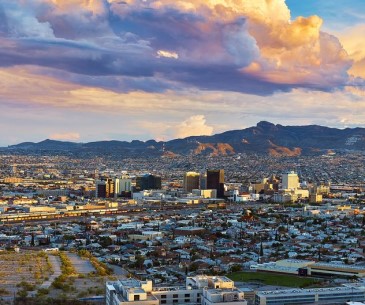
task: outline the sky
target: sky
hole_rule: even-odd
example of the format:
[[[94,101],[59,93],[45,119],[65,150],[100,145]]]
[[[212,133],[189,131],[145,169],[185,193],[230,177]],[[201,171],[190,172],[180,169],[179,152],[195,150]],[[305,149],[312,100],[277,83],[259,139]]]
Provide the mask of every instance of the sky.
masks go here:
[[[146,140],[151,139],[166,140],[194,135],[208,135],[234,129],[241,129],[256,125],[260,121],[264,120],[283,125],[300,125],[315,124],[339,128],[365,127],[365,8],[364,0],[110,0],[0,0],[0,145],[5,146],[27,141],[39,142],[47,138],[58,140],[81,142],[101,140]]]

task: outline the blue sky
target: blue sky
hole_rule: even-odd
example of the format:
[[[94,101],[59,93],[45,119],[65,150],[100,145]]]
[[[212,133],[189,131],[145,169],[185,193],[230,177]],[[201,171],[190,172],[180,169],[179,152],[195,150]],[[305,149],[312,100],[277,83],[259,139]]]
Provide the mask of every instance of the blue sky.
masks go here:
[[[326,0],[286,0],[286,2],[291,11],[293,19],[299,16],[307,16],[315,14],[321,17],[324,21],[324,28],[330,30],[332,29],[339,30],[344,27],[350,27],[364,22],[365,18],[365,2],[362,0],[332,0],[334,1]]]

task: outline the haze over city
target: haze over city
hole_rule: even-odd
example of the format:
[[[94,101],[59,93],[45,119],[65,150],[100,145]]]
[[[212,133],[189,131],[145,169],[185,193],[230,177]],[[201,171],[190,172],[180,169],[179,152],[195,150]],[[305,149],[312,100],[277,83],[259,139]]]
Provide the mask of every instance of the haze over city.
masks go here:
[[[365,66],[364,23],[365,8],[362,0],[336,1],[255,0],[245,1],[211,0],[155,1],[129,0],[125,1],[101,0],[61,0],[9,1],[1,0],[0,5],[0,37],[2,47],[0,53],[0,145],[4,146],[25,141],[40,141],[47,138],[80,142],[109,139],[128,140],[136,139],[145,140],[152,139],[163,140],[194,135],[208,135],[228,130],[246,128],[264,120],[285,125],[298,125],[315,124],[341,128],[365,125],[365,101],[364,90]]]

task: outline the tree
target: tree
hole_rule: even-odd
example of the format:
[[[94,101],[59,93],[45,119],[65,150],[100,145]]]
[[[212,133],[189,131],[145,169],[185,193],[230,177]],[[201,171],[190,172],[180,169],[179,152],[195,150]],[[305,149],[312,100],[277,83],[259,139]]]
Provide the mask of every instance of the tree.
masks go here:
[[[142,269],[144,261],[144,258],[140,255],[136,255],[136,260],[135,264],[134,264],[136,268]]]
[[[196,263],[192,263],[189,268],[190,271],[196,271],[198,269],[199,265]]]
[[[17,296],[22,299],[23,299],[27,298],[28,294],[28,292],[24,289],[22,289],[17,292]]]
[[[104,248],[105,248],[113,244],[113,243],[112,239],[108,236],[106,237],[101,237],[99,241],[100,245]]]
[[[262,257],[264,254],[263,249],[263,245],[261,241],[260,248],[260,256]]]
[[[234,265],[230,268],[232,273],[234,272],[238,272],[242,270],[242,266],[236,264]]]

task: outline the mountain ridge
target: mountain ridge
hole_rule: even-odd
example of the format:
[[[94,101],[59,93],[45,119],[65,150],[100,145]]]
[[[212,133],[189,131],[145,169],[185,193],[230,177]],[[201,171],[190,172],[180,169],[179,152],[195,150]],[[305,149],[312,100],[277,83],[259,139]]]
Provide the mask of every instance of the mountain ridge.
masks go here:
[[[356,151],[365,149],[365,128],[360,127],[340,129],[317,125],[291,126],[284,126],[280,124],[275,124],[265,121],[261,121],[255,126],[246,128],[227,131],[209,136],[193,136],[165,141],[150,140],[146,141],[134,140],[129,142],[116,140],[105,141],[96,141],[84,143],[68,142],[47,139],[38,143],[30,142],[25,142],[14,145],[8,146],[8,150],[21,150],[32,151],[36,150],[63,151],[114,152],[128,156],[139,155],[163,156],[190,155],[208,155],[212,156],[227,155],[233,155],[239,153],[255,153],[276,156],[291,156],[308,155],[322,153],[328,150],[334,151],[351,150]]]

